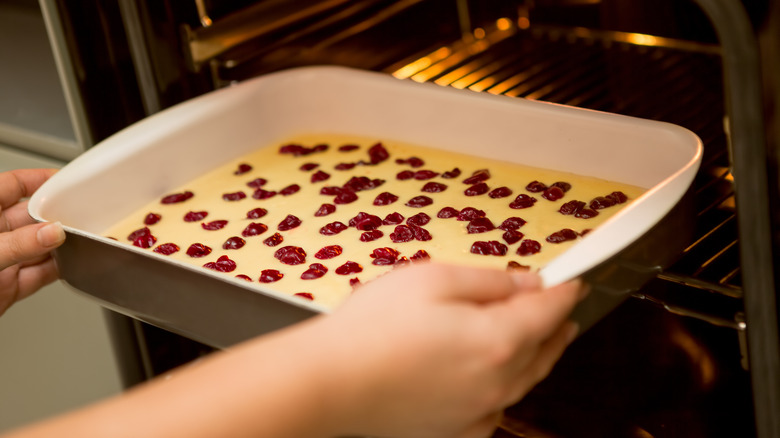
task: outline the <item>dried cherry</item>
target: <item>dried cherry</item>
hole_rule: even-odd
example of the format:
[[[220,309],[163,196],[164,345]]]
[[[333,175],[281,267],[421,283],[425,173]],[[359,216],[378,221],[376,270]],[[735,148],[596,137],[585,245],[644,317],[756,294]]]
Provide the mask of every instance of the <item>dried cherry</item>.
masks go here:
[[[320,217],[328,215],[333,213],[336,209],[335,205],[326,203],[323,203],[315,213],[314,216],[316,217]]]
[[[285,231],[296,228],[301,225],[302,221],[296,216],[289,214],[278,224],[277,229],[280,231]]]
[[[331,246],[326,246],[322,248],[315,254],[315,258],[323,260],[333,258],[339,255],[343,252],[343,248],[339,245],[329,245]]]
[[[335,269],[336,274],[341,275],[349,275],[355,273],[359,273],[363,271],[363,267],[359,264],[352,261],[348,261]]]
[[[328,268],[320,263],[314,263],[309,266],[309,268],[301,274],[300,278],[304,280],[309,280],[316,279],[320,278],[326,274],[328,270]]]
[[[423,195],[414,197],[408,201],[405,205],[410,207],[419,208],[432,204],[433,200],[429,197]]]
[[[235,262],[227,257],[228,256],[223,255],[215,262],[209,262],[203,265],[203,267],[221,272],[231,272],[235,270],[237,266]]]
[[[460,212],[456,209],[452,207],[444,207],[437,213],[437,217],[440,218],[448,218],[457,217],[459,213]]]
[[[266,215],[267,213],[267,209],[257,207],[247,212],[246,217],[249,219],[257,219],[262,217]]]
[[[154,248],[153,252],[155,252],[164,255],[169,255],[179,251],[180,247],[173,243],[164,243]]]
[[[264,283],[272,283],[281,280],[284,276],[284,274],[277,270],[273,269],[266,269],[261,271],[261,274],[259,278],[259,282]]]
[[[223,243],[222,248],[226,250],[233,249],[240,249],[246,244],[245,240],[237,236],[234,236],[229,238]]]
[[[262,223],[251,223],[245,227],[241,234],[245,237],[249,237],[259,235],[267,231],[268,230],[268,226]]]
[[[304,249],[299,247],[293,246],[285,246],[275,251],[274,257],[278,259],[281,263],[289,265],[296,265],[305,263],[306,259],[306,253]]]
[[[183,191],[185,192],[171,194],[163,197],[160,202],[163,204],[170,204],[183,202],[193,197],[194,196],[193,192],[189,191]]]
[[[208,216],[208,212],[206,211],[200,211],[196,212],[194,211],[190,211],[184,215],[183,220],[186,222],[196,222],[204,219]]]
[[[378,206],[382,206],[391,204],[395,202],[399,199],[398,196],[393,194],[389,192],[384,192],[377,195],[373,202],[373,205]]]
[[[520,244],[517,251],[517,255],[526,256],[538,253],[541,249],[541,244],[535,240],[529,239],[524,239]]]
[[[395,212],[388,214],[383,220],[383,225],[395,225],[403,223],[404,219],[404,216],[397,212]]]
[[[160,221],[161,217],[161,215],[156,213],[149,213],[145,216],[144,221],[143,221],[145,225],[153,225]]]
[[[205,245],[198,243],[194,243],[188,247],[187,252],[186,250],[187,255],[194,258],[198,258],[203,257],[211,253],[212,249]]]
[[[279,191],[279,194],[286,196],[293,194],[299,191],[302,188],[297,184],[292,184],[284,188]]]
[[[237,191],[239,192],[226,193],[222,195],[222,199],[226,201],[237,201],[246,198],[246,194],[242,191]]]
[[[205,230],[212,231],[219,230],[223,228],[227,225],[228,221],[226,220],[214,220],[216,221],[201,223],[201,227]]]
[[[273,247],[278,245],[284,241],[283,236],[279,233],[277,232],[272,235],[264,240],[263,243],[268,246]]]
[[[384,234],[381,230],[375,229],[376,230],[367,231],[360,234],[359,240],[364,242],[368,242],[376,240],[384,236]]]
[[[574,230],[567,228],[563,229],[553,233],[546,237],[546,241],[550,243],[559,243],[563,242],[577,239],[578,235]]]

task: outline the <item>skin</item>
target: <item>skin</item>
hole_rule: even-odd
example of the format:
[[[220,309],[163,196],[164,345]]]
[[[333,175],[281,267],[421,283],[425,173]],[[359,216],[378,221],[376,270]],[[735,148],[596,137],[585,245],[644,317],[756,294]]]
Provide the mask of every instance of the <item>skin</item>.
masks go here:
[[[423,263],[400,268],[360,287],[349,300],[330,315],[322,315],[219,352],[97,404],[8,433],[5,438],[64,436],[95,437],[313,437],[355,436],[476,438],[490,436],[504,408],[513,404],[545,377],[577,332],[577,327],[566,318],[587,290],[577,281],[543,290],[537,275]],[[20,265],[18,253],[31,254],[40,265],[43,246],[34,246],[34,252],[0,252],[0,260],[8,267]],[[36,239],[36,231],[26,235],[5,232],[5,239]],[[3,284],[17,284],[3,291],[20,289],[21,277]],[[29,284],[41,284],[43,277]]]

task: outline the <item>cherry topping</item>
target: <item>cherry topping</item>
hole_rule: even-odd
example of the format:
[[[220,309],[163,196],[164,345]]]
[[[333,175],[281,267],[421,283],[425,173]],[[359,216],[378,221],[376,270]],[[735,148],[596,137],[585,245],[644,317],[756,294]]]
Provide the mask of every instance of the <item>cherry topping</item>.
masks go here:
[[[183,219],[186,222],[196,222],[201,220],[208,216],[208,212],[204,211],[194,212],[196,211],[191,211],[187,213],[186,213]]]
[[[394,230],[389,236],[392,241],[396,243],[408,242],[414,240],[414,233],[412,229],[408,226],[404,225],[397,225]]]
[[[430,255],[424,250],[419,250],[409,258],[413,261],[419,261],[426,260],[430,259]]]
[[[325,151],[329,149],[329,145],[325,144],[319,144],[317,145],[316,145],[312,148],[313,152],[321,152]]]
[[[335,196],[334,201],[335,204],[348,204],[357,200],[358,198],[357,194],[352,191],[348,190],[344,190]]]
[[[259,279],[260,283],[270,283],[275,282],[280,280],[285,276],[280,271],[272,269],[265,269],[267,270],[262,270]]]
[[[343,152],[347,152],[358,149],[361,147],[355,144],[347,144],[340,146],[338,149],[338,151]]]
[[[262,217],[266,215],[267,214],[267,210],[263,208],[256,208],[247,212],[246,218],[251,219],[257,219]]]
[[[572,229],[565,228],[561,230],[556,232],[555,232],[545,238],[546,241],[552,243],[560,243],[565,241],[574,240],[578,237],[578,234]]]
[[[421,196],[417,196],[409,200],[406,204],[407,206],[412,207],[418,208],[426,206],[432,204],[433,200],[429,197],[422,195]]]
[[[585,202],[576,200],[572,200],[565,203],[559,208],[559,212],[564,215],[571,215],[576,214],[580,210],[586,206]]]
[[[492,190],[488,194],[489,197],[495,199],[507,197],[511,195],[512,194],[512,190],[507,187],[503,186]]]
[[[409,225],[413,232],[415,239],[419,241],[428,241],[432,239],[432,237],[429,231],[421,227],[414,225]]]
[[[519,248],[518,246],[517,254],[522,256],[526,256],[538,253],[541,249],[541,244],[534,240],[526,239],[521,242]]]
[[[373,258],[372,264],[382,266],[387,265],[391,265],[395,264],[400,254],[397,250],[387,247],[380,248],[374,249],[370,257]]]
[[[286,196],[293,194],[299,191],[301,187],[297,184],[292,184],[284,188],[279,191],[279,194]]]
[[[246,244],[246,240],[236,236],[234,236],[229,238],[223,243],[222,248],[227,250],[230,249],[239,249]]]
[[[605,197],[612,200],[615,204],[620,204],[625,203],[628,199],[628,198],[624,193],[619,191],[615,191]]]
[[[143,221],[145,225],[153,225],[157,223],[161,219],[161,215],[159,214],[154,213],[150,213],[145,216],[144,221]]]
[[[340,187],[336,186],[326,186],[321,188],[319,193],[322,195],[330,196],[334,195],[338,195],[344,191],[345,190]]]
[[[421,212],[412,216],[407,219],[407,224],[419,226],[423,226],[430,222],[431,218],[430,216],[423,212]]]
[[[329,245],[331,246],[326,246],[322,248],[315,254],[315,258],[323,260],[326,259],[330,259],[340,255],[343,251],[342,247],[338,245]]]
[[[510,217],[503,221],[502,224],[496,227],[504,231],[515,230],[528,223],[523,219],[519,217]]]
[[[377,228],[382,225],[382,219],[377,216],[363,212],[359,212],[356,216],[352,218],[348,221],[348,225],[356,228],[362,231],[369,231]]]
[[[547,185],[536,180],[535,180],[526,185],[525,189],[529,192],[533,193],[537,193],[542,192],[547,189]]]
[[[353,273],[359,273],[363,271],[363,267],[359,264],[355,262],[351,261],[347,261],[347,262],[340,266],[335,269],[336,274],[341,275],[349,275]]]
[[[215,262],[209,262],[203,265],[203,267],[215,270],[221,272],[233,272],[236,268],[236,262],[223,255]]]
[[[509,261],[507,264],[507,270],[510,271],[520,271],[524,272],[530,270],[530,266],[526,265],[523,265],[515,261]]]
[[[298,144],[288,144],[280,147],[279,152],[281,154],[289,154],[295,156],[302,156],[307,155],[313,152],[313,149],[308,148]]]
[[[186,192],[171,194],[166,196],[161,199],[161,204],[168,204],[179,203],[188,200],[194,196],[193,192],[189,191],[184,191]]]
[[[226,193],[222,195],[222,199],[226,201],[237,201],[246,198],[246,194],[242,191],[237,191],[239,192],[227,193]]]
[[[575,213],[575,217],[584,219],[588,219],[596,216],[599,214],[598,211],[591,209],[586,208],[582,208]]]
[[[218,230],[223,228],[227,225],[228,221],[226,220],[216,220],[211,222],[205,223],[201,223],[201,227],[205,230],[212,231]]]
[[[330,178],[330,174],[327,173],[321,170],[318,170],[318,171],[312,174],[310,179],[312,183],[321,182],[319,181],[324,181]]]
[[[425,180],[433,178],[439,175],[439,173],[431,170],[419,170],[414,173],[414,179],[419,180]]]
[[[180,247],[173,243],[166,243],[156,246],[153,251],[160,254],[165,255],[169,255],[179,251]]]
[[[348,226],[340,222],[337,221],[327,224],[320,229],[320,234],[325,235],[335,235],[349,228]]]
[[[395,177],[399,180],[406,180],[414,178],[415,174],[415,172],[410,170],[406,170],[399,172]]]
[[[470,248],[470,252],[474,254],[485,255],[490,255],[501,256],[505,255],[508,251],[508,247],[502,243],[495,241],[475,241]]]
[[[482,210],[477,209],[472,207],[466,207],[459,212],[457,216],[457,221],[471,221],[479,217],[485,217],[486,213]]]
[[[502,236],[505,241],[509,244],[513,244],[521,240],[524,236],[525,235],[521,232],[516,230],[508,230],[504,232]]]
[[[242,164],[239,164],[237,170],[233,172],[236,175],[240,175],[248,172],[252,170],[252,166],[248,164],[244,163],[240,163]]]
[[[251,188],[256,188],[254,189],[260,188],[266,184],[267,180],[263,178],[257,178],[248,182],[246,185]]]
[[[509,204],[509,207],[515,209],[522,209],[532,207],[537,200],[536,198],[523,194],[521,194],[516,197],[514,201]]]
[[[268,246],[273,247],[278,245],[284,241],[283,236],[279,233],[277,232],[272,235],[264,240],[263,243]]]
[[[294,215],[289,215],[279,223],[277,227],[278,231],[285,231],[296,228],[301,225],[302,221]]]
[[[480,182],[466,189],[463,193],[467,196],[474,196],[481,195],[488,192],[489,188],[486,183]]]
[[[469,222],[466,228],[469,234],[481,233],[493,230],[495,228],[492,222],[486,217],[479,217],[474,219]]]
[[[463,182],[464,184],[471,185],[484,181],[490,178],[491,175],[488,169],[482,169],[474,172],[471,177],[467,178]]]
[[[323,265],[319,263],[312,263],[307,270],[302,273],[300,278],[304,280],[310,280],[319,278],[323,276],[327,273],[328,269]]]
[[[560,181],[552,184],[551,187],[556,187],[560,188],[563,192],[568,192],[571,188],[571,184],[567,182],[565,182]]]
[[[367,242],[373,241],[378,239],[384,236],[384,233],[380,230],[376,229],[374,230],[368,231],[361,233],[360,238],[359,236],[360,241]]]
[[[437,193],[442,192],[447,189],[447,185],[441,183],[433,182],[428,182],[422,187],[421,191],[431,193]]]
[[[457,217],[459,213],[459,211],[452,207],[444,207],[437,213],[437,217],[440,218],[448,218]]]
[[[444,172],[441,174],[442,178],[449,179],[457,178],[461,173],[460,169],[456,167],[453,170]]]
[[[296,265],[300,264],[305,263],[306,259],[306,253],[304,249],[299,247],[293,246],[285,246],[275,251],[274,257],[284,264],[291,265]]]
[[[318,165],[320,164],[316,163],[308,162],[310,163],[306,163],[300,166],[300,170],[305,171],[310,171],[320,166]]]
[[[315,213],[314,216],[316,217],[320,217],[328,215],[334,212],[335,212],[336,208],[334,204],[323,203]]]
[[[365,176],[353,176],[350,180],[345,183],[343,188],[348,189],[352,191],[357,192],[365,190],[373,189],[382,185],[386,181],[379,179],[371,179]]]
[[[211,253],[212,249],[205,245],[198,243],[193,243],[186,251],[187,255],[194,258],[198,258],[203,257]]]
[[[385,217],[383,221],[383,225],[395,225],[403,223],[404,219],[404,216],[397,212],[394,212],[389,214]]]
[[[356,163],[352,163],[345,162],[341,163],[340,163],[335,166],[334,167],[335,170],[343,171],[353,169],[356,165]]]
[[[304,292],[297,292],[299,293],[294,293],[293,296],[299,297],[308,300],[313,301],[314,299],[314,297],[312,293]]]
[[[545,190],[544,190],[541,196],[546,199],[550,201],[555,201],[562,198],[564,195],[564,190],[557,186],[552,186]]]
[[[393,203],[398,200],[398,196],[393,194],[389,192],[383,192],[378,195],[373,201],[373,205],[380,206],[388,205]]]
[[[389,158],[389,154],[381,142],[376,144],[369,148],[368,153],[370,159],[370,163],[375,165],[380,163],[384,161]]]
[[[360,280],[356,277],[349,280],[349,285],[354,288],[355,287],[360,285],[361,284]]]
[[[268,226],[262,223],[251,223],[245,227],[241,234],[245,237],[249,237],[259,235],[267,231],[268,230]]]
[[[240,274],[236,275],[236,277],[250,282],[253,280],[250,277],[244,274]]]
[[[270,198],[276,195],[278,193],[275,191],[269,191],[261,188],[257,188],[254,192],[252,196],[255,199],[261,200]]]

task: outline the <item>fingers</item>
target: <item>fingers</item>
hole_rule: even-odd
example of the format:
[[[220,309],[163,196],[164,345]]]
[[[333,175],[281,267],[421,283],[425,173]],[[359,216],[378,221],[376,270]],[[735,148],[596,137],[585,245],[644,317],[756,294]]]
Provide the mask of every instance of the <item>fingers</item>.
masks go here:
[[[0,232],[5,232],[14,230],[23,226],[36,223],[36,222],[29,214],[27,209],[28,201],[24,201],[10,207],[0,213]]]
[[[22,199],[30,196],[49,178],[56,172],[56,169],[19,169],[6,172],[0,173],[0,185],[3,189],[0,193],[0,212],[17,203]]]
[[[0,271],[14,265],[36,259],[45,255],[53,249],[60,245],[65,239],[65,233],[62,227],[59,223],[39,223],[25,226],[10,232],[0,233]]]

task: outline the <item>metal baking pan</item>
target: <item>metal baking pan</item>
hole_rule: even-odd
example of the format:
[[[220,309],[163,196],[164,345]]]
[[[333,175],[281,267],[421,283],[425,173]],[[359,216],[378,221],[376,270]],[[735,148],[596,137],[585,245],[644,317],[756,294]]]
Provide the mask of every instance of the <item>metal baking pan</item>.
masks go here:
[[[645,187],[647,192],[539,271],[547,286],[583,276],[594,289],[572,316],[587,328],[671,262],[687,243],[692,215],[684,198],[698,169],[702,153],[701,141],[692,132],[674,125],[572,107],[472,92],[396,79],[388,75],[345,68],[315,66],[270,74],[198,97],[161,112],[119,132],[72,161],[42,186],[29,202],[29,213],[39,221],[62,221],[67,233],[66,243],[54,253],[63,281],[109,308],[220,349],[328,310],[316,304],[248,286],[245,282],[185,264],[102,237],[100,233],[141,206],[221,164],[255,150],[257,146],[312,132],[334,132],[397,141],[472,154],[475,144],[481,156],[569,172]],[[506,147],[523,143],[529,147]]]

